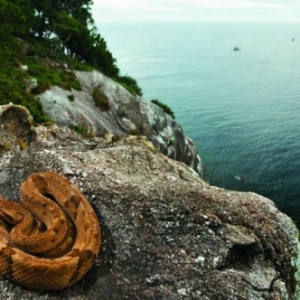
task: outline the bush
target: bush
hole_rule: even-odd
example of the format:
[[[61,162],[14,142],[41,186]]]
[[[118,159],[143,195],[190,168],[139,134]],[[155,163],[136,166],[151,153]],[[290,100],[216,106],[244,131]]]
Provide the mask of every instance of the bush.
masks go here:
[[[93,93],[93,99],[95,106],[99,108],[100,110],[104,111],[108,111],[110,107],[109,108],[109,103],[108,98],[98,89],[100,88],[94,88]]]
[[[87,128],[83,127],[85,126],[78,125],[74,125],[73,128],[73,130],[80,134],[84,137],[88,137],[89,136]]]
[[[151,102],[158,106],[162,108],[164,112],[168,114],[174,119],[175,119],[175,115],[171,108],[165,104],[164,104],[158,100],[157,99],[153,99],[152,101],[151,99]]]
[[[28,74],[32,77],[36,78],[38,82],[38,87],[32,91],[36,94],[39,94],[47,90],[50,86],[55,85],[59,86],[62,88],[69,90],[72,88],[77,90],[81,90],[81,86],[74,73],[66,70],[62,67],[54,66],[50,66],[51,62],[46,62],[43,60],[32,59],[30,58],[24,63],[28,65]]]
[[[118,76],[115,80],[131,93],[131,94],[141,96],[143,95],[142,90],[139,86],[136,80],[133,78],[127,75],[125,76]]]
[[[10,102],[16,104],[25,106],[30,112],[36,122],[43,122],[51,120],[44,114],[41,103],[33,97],[33,95],[27,93],[24,84],[24,76],[21,71],[17,70],[9,69],[11,70],[0,74],[0,105],[8,104]]]

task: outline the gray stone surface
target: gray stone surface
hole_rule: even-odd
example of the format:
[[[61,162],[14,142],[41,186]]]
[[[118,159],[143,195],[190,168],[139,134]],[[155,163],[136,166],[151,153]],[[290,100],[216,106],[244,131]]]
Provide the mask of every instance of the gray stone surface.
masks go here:
[[[61,126],[67,126],[71,128],[75,126],[85,127],[88,131],[90,135],[95,135],[100,136],[108,132],[113,134],[122,136],[134,133],[143,135],[150,139],[158,149],[169,157],[183,162],[195,170],[198,174],[202,175],[202,168],[201,161],[193,141],[183,134],[182,127],[159,107],[153,103],[144,101],[141,97],[134,96],[121,86],[98,71],[88,72],[82,72],[76,71],[75,73],[82,86],[82,91],[71,90],[71,91],[65,90],[57,86],[53,86],[48,90],[39,96],[39,98],[47,115],[55,122]],[[93,91],[96,87],[109,102],[109,110],[104,111],[95,106],[93,99]]]
[[[118,299],[201,299],[206,300],[292,299],[295,290],[294,269],[290,261],[297,258],[297,230],[291,219],[279,211],[272,201],[256,194],[230,191],[211,186],[184,164],[170,159],[163,155],[144,137],[130,136],[115,140],[112,135],[85,139],[68,128],[59,128],[55,125],[32,127],[32,121],[24,109],[13,106],[5,108],[0,119],[0,195],[17,202],[21,182],[29,175],[35,172],[49,170],[62,173],[82,191],[96,209],[102,228],[103,244],[96,264],[83,280],[66,290],[51,293],[25,290],[0,278],[0,299],[20,300],[31,299],[111,300]]]

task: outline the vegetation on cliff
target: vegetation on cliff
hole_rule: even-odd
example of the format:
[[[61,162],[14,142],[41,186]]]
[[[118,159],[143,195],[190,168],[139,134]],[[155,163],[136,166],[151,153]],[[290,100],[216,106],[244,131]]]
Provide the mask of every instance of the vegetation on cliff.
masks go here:
[[[161,102],[157,99],[152,99],[151,102],[163,109],[164,112],[169,115],[174,119],[175,119],[175,115],[172,109],[167,105]]]
[[[142,92],[135,79],[129,76],[122,76],[114,58],[112,54],[108,49],[105,41],[97,31],[91,12],[92,0],[17,0],[13,2],[6,0],[0,0],[0,70],[0,104],[11,102],[27,106],[37,122],[47,121],[47,117],[43,114],[41,105],[33,96],[42,92],[52,85],[58,85],[67,89],[80,89],[80,85],[72,70],[90,70],[94,68],[120,83],[132,93],[141,96]],[[33,83],[36,78],[38,84]]]

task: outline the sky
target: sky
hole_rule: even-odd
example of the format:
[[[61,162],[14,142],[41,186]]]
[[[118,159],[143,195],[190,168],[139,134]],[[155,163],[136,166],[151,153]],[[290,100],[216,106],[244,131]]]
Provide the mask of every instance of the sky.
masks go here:
[[[233,22],[244,21],[250,22],[254,21],[263,22],[300,22],[300,0],[94,0],[92,11],[96,25],[105,22],[119,22],[162,21],[229,21]]]

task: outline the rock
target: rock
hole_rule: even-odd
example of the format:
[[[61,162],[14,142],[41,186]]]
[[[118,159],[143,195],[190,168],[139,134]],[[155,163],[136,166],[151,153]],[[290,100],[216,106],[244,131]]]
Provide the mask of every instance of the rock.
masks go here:
[[[35,137],[35,129],[33,125],[33,118],[25,107],[17,105],[9,104],[8,105],[0,106],[0,126],[1,124],[0,133],[0,155],[5,152],[7,152],[16,148],[22,150],[26,149],[28,145],[32,142]]]
[[[23,71],[28,71],[28,67],[29,66],[25,65],[20,64],[20,69]]]
[[[132,136],[113,139],[111,135],[87,139],[67,128],[54,125],[32,127],[31,117],[23,107],[9,105],[2,108],[0,143],[1,147],[9,142],[11,146],[0,154],[0,194],[7,199],[18,201],[20,184],[29,175],[35,172],[50,170],[63,174],[84,193],[96,210],[100,220],[103,237],[102,248],[96,264],[83,280],[68,289],[52,293],[22,289],[4,279],[0,279],[0,299],[20,300],[31,299],[111,300],[130,299],[294,299],[296,284],[294,277],[295,269],[290,260],[297,260],[298,232],[291,219],[279,211],[272,201],[256,194],[230,191],[211,186],[184,164],[167,158],[155,149],[147,139],[141,136]],[[27,142],[27,147],[21,148],[18,143],[19,138]]]
[[[75,71],[75,73],[82,86],[82,91],[67,91],[57,86],[53,86],[48,90],[39,96],[45,112],[54,122],[61,126],[66,126],[72,128],[76,126],[84,127],[90,135],[95,135],[100,136],[106,133],[123,136],[130,134],[141,135],[146,136],[163,153],[169,157],[184,162],[202,176],[202,169],[201,160],[198,154],[195,146],[192,140],[185,136],[180,125],[175,121],[159,107],[152,103],[144,101],[139,96],[134,96],[121,86],[98,71],[88,72]],[[102,106],[93,100],[93,94],[95,90],[105,105]]]

